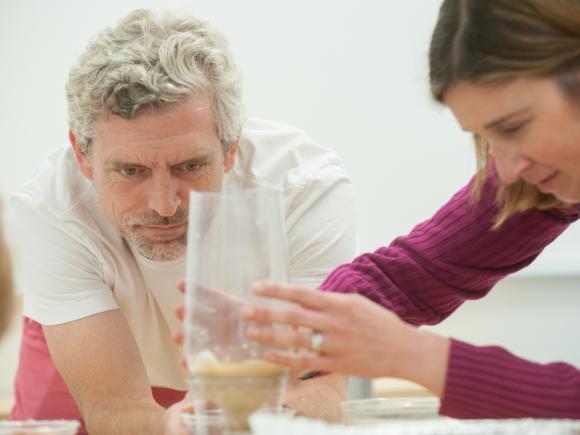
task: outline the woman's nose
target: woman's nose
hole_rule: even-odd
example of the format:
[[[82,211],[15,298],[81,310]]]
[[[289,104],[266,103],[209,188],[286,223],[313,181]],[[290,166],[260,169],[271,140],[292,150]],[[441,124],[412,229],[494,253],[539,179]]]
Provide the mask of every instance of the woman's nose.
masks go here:
[[[503,184],[512,184],[519,180],[522,175],[532,164],[532,160],[520,153],[512,146],[490,146],[490,152],[496,168],[497,173]]]

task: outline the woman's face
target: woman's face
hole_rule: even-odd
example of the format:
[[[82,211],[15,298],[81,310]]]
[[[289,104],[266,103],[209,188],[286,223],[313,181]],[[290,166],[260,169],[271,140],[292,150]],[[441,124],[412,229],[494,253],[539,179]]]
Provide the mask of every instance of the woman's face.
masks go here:
[[[555,81],[548,79],[517,79],[506,84],[493,86],[480,85],[462,82],[450,88],[444,95],[444,101],[450,108],[463,129],[474,133],[485,139],[489,146],[490,153],[500,179],[504,184],[512,184],[520,178],[533,185],[543,192],[552,194],[561,200],[570,203],[580,202],[580,107],[566,98]]]

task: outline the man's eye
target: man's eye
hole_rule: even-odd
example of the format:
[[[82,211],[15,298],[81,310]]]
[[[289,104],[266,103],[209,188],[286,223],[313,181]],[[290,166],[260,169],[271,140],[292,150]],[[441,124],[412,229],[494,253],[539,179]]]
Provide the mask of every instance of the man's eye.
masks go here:
[[[181,166],[183,172],[195,172],[199,170],[200,169],[202,165],[195,163],[186,163]]]
[[[138,168],[134,167],[124,167],[120,169],[121,176],[122,175],[126,177],[132,177],[136,176],[138,172]]]

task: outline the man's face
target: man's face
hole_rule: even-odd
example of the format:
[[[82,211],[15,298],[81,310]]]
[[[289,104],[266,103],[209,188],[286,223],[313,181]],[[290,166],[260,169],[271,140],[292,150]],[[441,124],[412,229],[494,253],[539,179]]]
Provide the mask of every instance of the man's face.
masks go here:
[[[237,146],[232,148],[225,156],[218,136],[212,111],[212,102],[209,96],[188,97],[178,104],[162,108],[144,108],[135,118],[130,120],[112,115],[98,119],[89,158],[80,153],[73,137],[73,143],[82,172],[88,178],[93,180],[102,213],[143,256],[156,261],[169,261],[181,257],[185,251],[187,224],[189,191],[221,191],[223,175],[231,169],[235,160]]]

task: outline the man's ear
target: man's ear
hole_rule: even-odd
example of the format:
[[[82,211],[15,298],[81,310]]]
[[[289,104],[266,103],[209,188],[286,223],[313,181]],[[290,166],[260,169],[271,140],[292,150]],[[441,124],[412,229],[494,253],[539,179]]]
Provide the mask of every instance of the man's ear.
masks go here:
[[[239,147],[239,138],[229,149],[225,155],[224,162],[224,172],[226,173],[230,171],[233,167],[235,163],[236,160]]]
[[[81,172],[88,180],[93,180],[92,168],[90,164],[90,159],[86,152],[82,149],[78,142],[76,137],[73,132],[69,128],[69,139],[74,151],[78,165]]]

